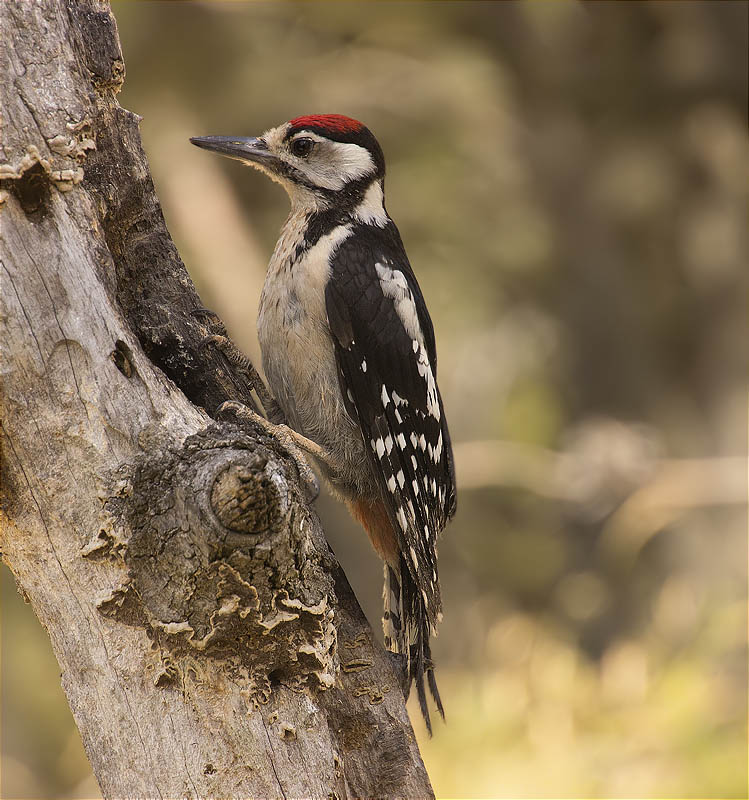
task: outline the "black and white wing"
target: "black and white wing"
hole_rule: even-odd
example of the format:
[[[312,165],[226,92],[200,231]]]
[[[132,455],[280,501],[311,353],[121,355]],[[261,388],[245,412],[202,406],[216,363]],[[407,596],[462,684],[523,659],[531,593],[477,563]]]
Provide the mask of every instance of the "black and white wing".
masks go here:
[[[334,343],[342,393],[349,413],[361,428],[374,470],[409,573],[422,597],[432,627],[436,622],[441,608],[435,553],[436,538],[456,509],[456,499],[453,456],[443,407],[436,381],[436,356],[433,328],[426,306],[394,225],[388,224],[393,230],[387,238],[382,230],[369,235],[365,227],[341,243],[331,261],[332,273],[326,289],[326,309]]]

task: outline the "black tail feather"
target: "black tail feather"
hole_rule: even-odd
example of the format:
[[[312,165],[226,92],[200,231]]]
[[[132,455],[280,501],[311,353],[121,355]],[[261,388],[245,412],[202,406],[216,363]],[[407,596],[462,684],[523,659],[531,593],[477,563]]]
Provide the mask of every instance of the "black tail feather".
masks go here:
[[[443,720],[445,720],[445,714],[435,677],[433,663],[431,660],[431,651],[428,641],[426,647],[428,663],[426,672],[430,693]]]
[[[408,688],[415,683],[420,710],[431,737],[432,729],[424,677],[432,698],[441,717],[445,718],[444,710],[437,686],[429,641],[434,621],[427,610],[424,599],[405,562],[402,558],[399,571],[385,567],[385,615],[383,620],[386,648],[407,656],[407,668]]]
[[[412,679],[416,685],[419,704],[426,726],[428,732],[431,737],[432,733],[431,721],[427,701],[424,683],[424,668],[423,661],[417,654],[415,661],[412,659]]]

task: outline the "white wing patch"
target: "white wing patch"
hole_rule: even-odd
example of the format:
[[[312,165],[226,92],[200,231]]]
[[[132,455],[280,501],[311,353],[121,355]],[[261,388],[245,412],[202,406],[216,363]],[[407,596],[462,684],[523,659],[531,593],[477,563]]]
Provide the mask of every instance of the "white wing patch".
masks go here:
[[[395,310],[408,335],[423,347],[423,337],[418,318],[417,309],[405,276],[400,270],[393,269],[379,262],[375,266],[383,293],[387,297],[393,300]]]
[[[399,507],[396,514],[396,517],[401,528],[404,532],[408,529],[408,525],[404,511],[402,507]]]
[[[426,383],[427,412],[439,422],[441,415],[435,378],[428,356],[418,318],[417,308],[405,276],[402,271],[390,267],[378,261],[375,266],[383,294],[392,300],[397,314],[408,335],[412,338],[412,346],[417,359],[417,366],[419,374]],[[407,402],[393,391],[392,400],[397,405]],[[388,405],[385,401],[385,389],[383,385],[383,405]]]
[[[420,376],[425,380],[427,388],[427,412],[438,421],[440,420],[440,410],[436,384],[430,362],[426,350],[422,342],[419,349],[417,367]]]

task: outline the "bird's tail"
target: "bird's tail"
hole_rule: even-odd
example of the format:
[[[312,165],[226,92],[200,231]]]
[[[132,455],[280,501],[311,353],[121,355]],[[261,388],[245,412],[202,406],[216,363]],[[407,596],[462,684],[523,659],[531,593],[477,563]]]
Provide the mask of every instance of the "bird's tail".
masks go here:
[[[405,655],[409,693],[412,682],[416,685],[420,708],[430,735],[432,730],[425,688],[425,677],[436,706],[443,720],[445,716],[435,678],[429,639],[431,627],[423,596],[415,582],[405,562],[401,556],[398,572],[386,562],[385,569],[383,624],[385,647],[392,652]]]

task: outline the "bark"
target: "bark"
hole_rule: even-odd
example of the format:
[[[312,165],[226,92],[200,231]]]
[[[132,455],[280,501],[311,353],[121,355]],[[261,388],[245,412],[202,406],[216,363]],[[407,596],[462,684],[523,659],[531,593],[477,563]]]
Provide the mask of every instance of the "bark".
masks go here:
[[[208,332],[192,311],[201,303],[166,230],[140,143],[137,116],[119,107],[116,97],[125,75],[114,19],[104,2],[18,2],[0,4],[0,87],[4,120],[0,148],[0,340],[2,344],[2,554],[50,637],[62,674],[62,683],[104,797],[432,797],[432,793],[389,659],[371,631],[299,485],[293,462],[266,436],[210,417],[222,400],[253,401],[245,383],[218,351],[199,345]]]

